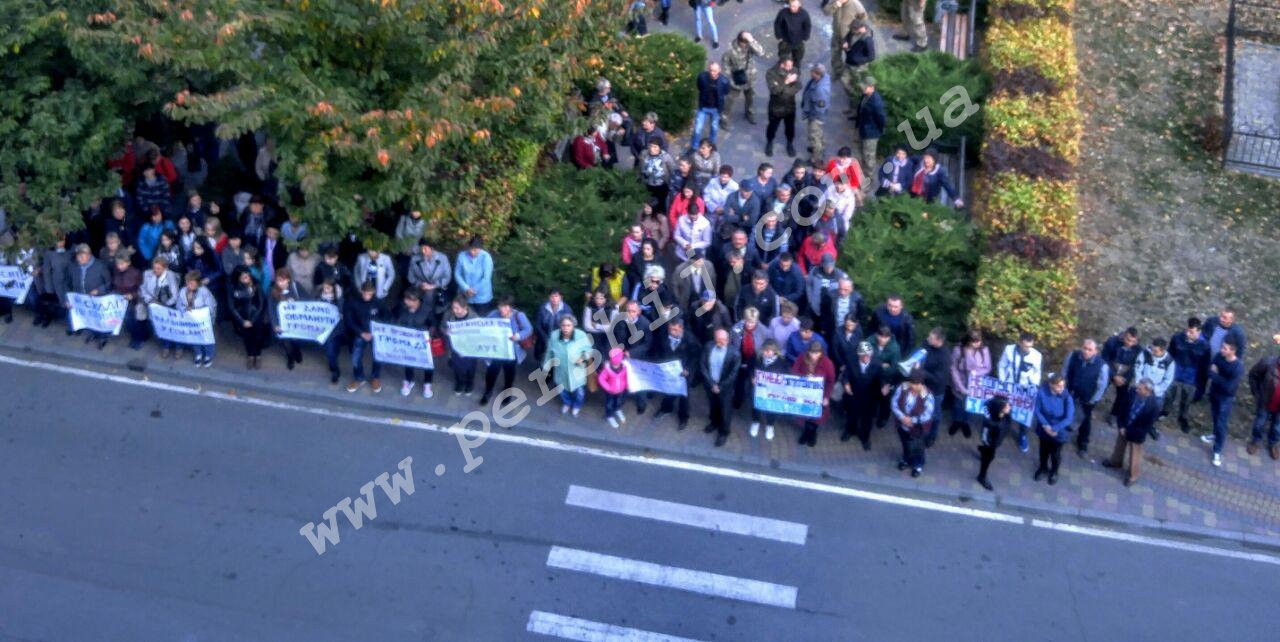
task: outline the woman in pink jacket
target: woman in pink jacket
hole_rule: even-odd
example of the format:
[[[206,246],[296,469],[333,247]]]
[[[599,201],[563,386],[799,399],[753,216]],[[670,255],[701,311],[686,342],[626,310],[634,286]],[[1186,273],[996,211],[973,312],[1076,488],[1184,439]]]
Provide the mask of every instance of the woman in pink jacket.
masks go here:
[[[972,435],[971,425],[976,415],[968,414],[965,409],[969,378],[973,375],[980,377],[989,375],[992,370],[991,359],[988,347],[984,345],[981,333],[972,329],[966,336],[964,343],[953,347],[951,369],[952,387],[955,404],[952,415],[952,423],[947,433],[953,436],[960,430],[967,439]]]
[[[609,351],[609,362],[597,371],[598,382],[601,388],[606,394],[605,409],[607,421],[611,427],[618,428],[620,423],[625,423],[625,417],[621,409],[623,398],[628,388],[628,374],[624,361],[624,353],[622,349],[615,347]]]

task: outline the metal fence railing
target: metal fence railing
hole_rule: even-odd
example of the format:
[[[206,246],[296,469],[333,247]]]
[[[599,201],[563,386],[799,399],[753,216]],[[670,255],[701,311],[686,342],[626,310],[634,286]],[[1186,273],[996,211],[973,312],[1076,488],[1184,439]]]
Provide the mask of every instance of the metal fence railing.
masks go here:
[[[1238,49],[1241,40],[1275,44],[1280,42],[1280,0],[1231,0],[1228,17],[1223,120],[1224,166],[1280,177],[1280,131],[1270,130],[1243,121],[1238,110],[1236,87]],[[1262,81],[1274,81],[1273,77]]]

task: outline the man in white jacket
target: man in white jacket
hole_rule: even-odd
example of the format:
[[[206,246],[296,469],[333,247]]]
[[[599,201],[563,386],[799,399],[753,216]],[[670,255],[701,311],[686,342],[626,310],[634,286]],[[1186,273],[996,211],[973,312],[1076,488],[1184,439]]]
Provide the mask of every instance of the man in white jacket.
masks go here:
[[[1035,335],[1023,331],[1016,344],[1006,346],[998,363],[997,370],[998,376],[1001,381],[1024,385],[1039,386],[1041,382],[1043,357],[1040,352],[1034,348]],[[1030,450],[1027,435],[1027,427],[1019,425],[1019,448],[1024,454]]]
[[[1164,398],[1175,379],[1176,363],[1173,356],[1168,353],[1166,340],[1162,338],[1156,338],[1151,343],[1150,347],[1138,355],[1134,367],[1134,380],[1150,379],[1152,383],[1152,395],[1155,399],[1158,407],[1163,408]],[[1161,437],[1156,423],[1150,432],[1151,437],[1156,440]]]
[[[385,301],[389,295],[391,287],[397,277],[394,264],[390,257],[374,249],[368,249],[364,254],[360,255],[357,261],[354,273],[355,286],[358,290],[365,282],[373,282],[376,288],[375,293],[377,298]]]

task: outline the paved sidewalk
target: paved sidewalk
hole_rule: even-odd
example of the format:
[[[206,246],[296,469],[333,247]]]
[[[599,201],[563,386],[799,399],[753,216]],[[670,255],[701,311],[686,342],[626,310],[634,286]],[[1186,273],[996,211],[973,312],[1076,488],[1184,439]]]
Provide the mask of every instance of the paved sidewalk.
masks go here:
[[[931,452],[924,475],[916,480],[895,469],[901,446],[890,428],[875,431],[872,451],[863,451],[855,440],[841,443],[836,437],[839,415],[822,431],[816,449],[798,446],[796,425],[784,421],[774,442],[746,437],[750,413],[744,408],[734,419],[733,433],[724,448],[714,448],[712,437],[701,432],[706,414],[705,395],[697,389],[692,396],[690,429],[677,433],[674,418],[654,421],[655,403],[644,416],[636,416],[633,403],[625,406],[628,422],[615,431],[602,420],[602,397],[594,394],[578,420],[560,416],[558,400],[536,408],[514,430],[598,443],[628,450],[670,454],[720,462],[747,469],[770,469],[786,474],[820,477],[893,492],[1041,514],[1223,538],[1280,548],[1280,466],[1265,456],[1247,456],[1240,434],[1233,437],[1220,470],[1210,467],[1205,448],[1195,436],[1165,429],[1165,439],[1148,443],[1143,478],[1132,489],[1123,487],[1119,474],[1101,467],[1097,459],[1110,451],[1114,430],[1099,424],[1096,446],[1087,461],[1066,453],[1057,486],[1032,482],[1035,449],[1025,456],[1009,441],[1000,451],[990,473],[996,492],[986,492],[973,481],[977,471],[976,440],[942,435]],[[77,337],[67,337],[59,325],[44,329],[33,326],[27,312],[18,312],[12,325],[0,324],[0,352],[127,374],[131,371],[151,379],[195,382],[210,389],[249,395],[280,396],[326,404],[337,403],[354,410],[403,415],[448,424],[478,408],[478,397],[454,397],[448,368],[437,371],[435,400],[398,396],[400,367],[384,368],[384,392],[374,396],[367,386],[353,395],[343,389],[351,370],[344,352],[342,385],[330,385],[322,351],[314,346],[304,349],[305,362],[292,372],[286,372],[282,350],[274,347],[264,356],[262,370],[245,371],[242,344],[225,328],[219,334],[218,355],[212,368],[194,368],[190,361],[160,360],[154,339],[138,351],[129,350],[126,339],[117,336],[101,351]],[[527,364],[516,383],[532,401],[542,394],[527,378]]]

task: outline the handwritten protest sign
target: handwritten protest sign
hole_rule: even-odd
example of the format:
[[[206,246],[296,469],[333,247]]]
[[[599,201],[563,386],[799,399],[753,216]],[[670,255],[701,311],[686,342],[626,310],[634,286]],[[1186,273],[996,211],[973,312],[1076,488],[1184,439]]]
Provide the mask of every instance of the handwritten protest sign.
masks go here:
[[[77,331],[85,329],[95,332],[118,335],[122,327],[128,304],[126,299],[119,295],[109,295],[97,297],[75,293],[68,293],[67,298],[70,305],[70,318],[72,330]]]
[[[484,319],[472,319],[448,323],[450,343],[453,350],[458,356],[502,360],[515,360],[514,344],[510,339],[512,332],[510,319]]]
[[[804,417],[818,417],[822,415],[825,390],[823,377],[808,377],[763,371],[757,371],[755,375],[755,388],[754,399],[756,409],[766,412]]]
[[[33,282],[33,278],[26,274],[22,268],[15,266],[0,266],[0,297],[13,299],[17,304],[25,301],[27,294]]]
[[[374,359],[381,363],[395,364],[415,368],[434,369],[434,360],[431,352],[429,331],[418,330],[387,324],[371,322],[371,332],[373,339]]]
[[[322,301],[283,301],[279,303],[278,314],[281,329],[280,338],[312,341],[322,344],[326,342],[340,320],[340,312],[335,305]]]
[[[1031,427],[1034,415],[1034,409],[1037,387],[1033,385],[1023,385],[1002,381],[994,377],[970,375],[965,407],[967,412],[978,414],[984,413],[986,401],[996,396],[1003,395],[1009,399],[1011,407],[1010,415],[1013,421],[1024,426]]]
[[[628,372],[628,392],[636,392],[653,391],[668,395],[687,396],[687,380],[681,375],[683,368],[679,360],[658,363],[636,360],[627,360],[626,365]]]
[[[171,341],[183,345],[211,345],[216,343],[209,308],[200,308],[184,312],[154,303],[149,305],[149,316],[156,336],[163,340]]]

